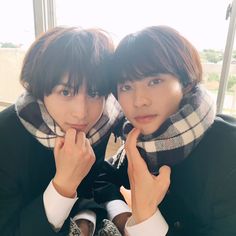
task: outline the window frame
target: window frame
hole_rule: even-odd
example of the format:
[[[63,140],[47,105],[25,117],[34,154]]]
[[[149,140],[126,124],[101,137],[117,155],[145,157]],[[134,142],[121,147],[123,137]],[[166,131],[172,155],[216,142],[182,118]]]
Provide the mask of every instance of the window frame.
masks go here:
[[[236,25],[236,0],[232,0],[232,3],[228,7],[226,11],[227,19],[229,19],[229,25],[227,35],[226,43],[224,53],[223,62],[220,77],[220,82],[217,97],[217,113],[222,113],[227,86],[231,61],[232,54],[235,35]],[[44,32],[50,29],[55,27],[57,25],[56,20],[56,13],[55,0],[32,0],[33,2],[34,21],[35,35],[36,38]],[[0,101],[0,106],[9,106],[10,104],[4,101]]]
[[[222,113],[224,104],[225,95],[226,93],[230,67],[233,48],[235,36],[236,24],[236,0],[233,0],[231,4],[230,3],[226,11],[226,21],[229,17],[230,18],[227,36],[225,48],[224,53],[223,62],[221,71],[219,87],[217,97],[217,103],[216,112],[218,113]]]

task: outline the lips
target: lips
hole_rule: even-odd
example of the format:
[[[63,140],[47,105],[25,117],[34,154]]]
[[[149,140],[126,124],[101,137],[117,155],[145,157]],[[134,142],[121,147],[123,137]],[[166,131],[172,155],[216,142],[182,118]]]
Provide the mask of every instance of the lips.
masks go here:
[[[68,124],[70,127],[75,129],[79,131],[85,131],[88,125],[89,124]]]
[[[157,116],[156,114],[152,114],[150,115],[138,116],[134,117],[134,118],[136,122],[145,124],[150,122],[154,120]]]

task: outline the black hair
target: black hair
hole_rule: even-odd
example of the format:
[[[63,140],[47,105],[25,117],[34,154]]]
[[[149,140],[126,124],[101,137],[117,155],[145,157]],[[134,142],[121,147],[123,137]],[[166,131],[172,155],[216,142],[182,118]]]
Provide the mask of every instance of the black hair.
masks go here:
[[[28,51],[24,60],[20,78],[22,85],[37,99],[43,100],[44,96],[51,94],[54,87],[62,82],[63,78],[67,77],[66,85],[73,89],[74,93],[77,93],[81,84],[85,82],[88,89],[92,89],[98,91],[99,95],[104,96],[108,95],[110,91],[108,80],[107,66],[111,56],[114,51],[114,46],[112,40],[106,32],[100,29],[82,29],[75,27],[57,27],[45,33],[35,41]]]

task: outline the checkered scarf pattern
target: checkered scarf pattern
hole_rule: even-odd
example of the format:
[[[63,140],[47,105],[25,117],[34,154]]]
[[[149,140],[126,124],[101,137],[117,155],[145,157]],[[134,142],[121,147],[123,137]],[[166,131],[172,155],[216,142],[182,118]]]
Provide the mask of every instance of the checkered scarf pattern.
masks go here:
[[[54,148],[55,140],[57,136],[63,137],[65,134],[52,118],[47,111],[42,101],[35,99],[32,95],[25,91],[18,99],[15,104],[15,108],[18,116],[20,120],[23,125],[40,143],[46,147],[50,148]],[[101,139],[108,134],[111,129],[123,116],[120,106],[116,100],[113,95],[109,95],[106,101],[104,111],[101,117],[98,121],[92,128],[87,135],[87,137],[93,147],[100,143]]]
[[[160,127],[159,129],[152,134],[148,135],[140,135],[137,142],[137,146],[141,155],[146,162],[150,172],[156,175],[160,166],[165,165],[173,166],[187,157],[200,141],[204,135],[204,134],[210,127],[214,121],[215,115],[215,102],[207,91],[202,86],[196,86],[193,90],[184,96],[180,105],[178,112],[169,117]],[[122,146],[113,158],[113,164],[117,165],[117,169],[122,164],[125,158],[125,153],[124,146]],[[130,122],[127,121],[124,125],[123,129],[124,135],[124,141],[129,132],[133,127]]]

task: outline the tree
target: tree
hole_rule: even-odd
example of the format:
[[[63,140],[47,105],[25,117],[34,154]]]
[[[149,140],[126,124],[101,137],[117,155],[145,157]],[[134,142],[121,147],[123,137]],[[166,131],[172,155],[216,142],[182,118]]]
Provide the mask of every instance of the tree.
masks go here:
[[[219,82],[220,78],[219,74],[217,73],[211,73],[208,75],[208,79],[206,80],[210,81],[208,82],[215,81]]]
[[[204,49],[202,53],[201,51],[201,57],[207,61],[207,62],[216,63],[222,60],[223,58],[223,53],[222,51],[218,51],[211,49]]]
[[[0,47],[3,48],[17,48],[20,46],[10,42],[2,42],[4,43],[0,43]]]
[[[236,51],[235,49],[232,53],[232,58],[236,59]]]
[[[232,76],[229,76],[227,87],[228,92],[229,91],[232,91],[234,87],[234,86],[236,83],[236,76],[234,75],[230,75]]]

